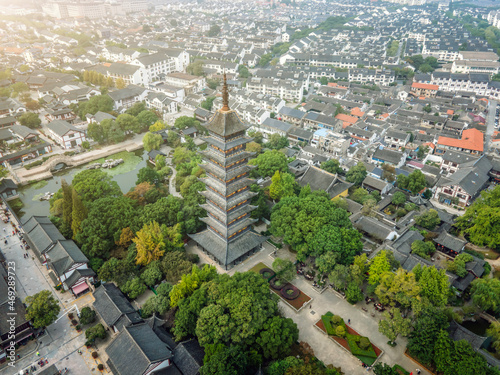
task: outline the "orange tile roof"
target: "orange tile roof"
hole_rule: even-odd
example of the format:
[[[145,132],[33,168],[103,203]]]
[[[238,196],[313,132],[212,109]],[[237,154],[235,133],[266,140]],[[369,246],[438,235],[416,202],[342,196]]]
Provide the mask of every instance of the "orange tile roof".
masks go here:
[[[350,137],[358,140],[364,141],[368,139],[368,138],[361,137],[354,135],[350,135]]]
[[[358,118],[351,116],[350,116],[346,114],[338,114],[335,118],[340,120],[344,122],[346,122],[352,124],[356,123],[358,120]]]
[[[427,143],[423,143],[422,146],[427,146],[433,149],[435,149],[435,145],[434,144],[430,142],[425,142]]]
[[[453,115],[454,114],[454,110],[450,110],[452,109],[448,110],[447,111],[448,116],[449,115]]]
[[[111,63],[103,63],[103,66],[108,67],[112,66],[111,65]]]
[[[359,109],[361,108],[356,107],[351,110],[351,114],[352,116],[361,117],[363,116],[365,112],[363,112]]]
[[[328,82],[327,86],[330,87],[337,87],[338,85],[337,83],[333,82]]]
[[[422,130],[420,130],[419,133],[422,134],[426,134],[426,132]]]
[[[473,128],[464,130],[462,134],[462,139],[457,139],[446,137],[440,136],[438,140],[439,145],[461,148],[469,150],[478,151],[483,151],[484,143],[484,134],[477,129]]]
[[[489,102],[488,99],[484,98],[477,99],[480,101],[485,101],[487,104]]]
[[[437,85],[427,84],[415,82],[412,84],[412,88],[424,89],[433,90],[439,90],[439,86]]]
[[[383,117],[385,119],[389,117],[390,116],[389,113],[385,113],[380,116]]]
[[[420,96],[419,99],[421,100],[425,100],[426,99],[425,96]]]

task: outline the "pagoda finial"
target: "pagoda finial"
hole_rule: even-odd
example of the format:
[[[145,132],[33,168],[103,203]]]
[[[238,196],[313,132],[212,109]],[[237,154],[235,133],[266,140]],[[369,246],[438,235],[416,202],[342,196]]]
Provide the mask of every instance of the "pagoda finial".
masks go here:
[[[222,98],[223,104],[222,111],[228,111],[230,110],[229,106],[228,89],[227,84],[226,73],[224,70],[223,79]]]

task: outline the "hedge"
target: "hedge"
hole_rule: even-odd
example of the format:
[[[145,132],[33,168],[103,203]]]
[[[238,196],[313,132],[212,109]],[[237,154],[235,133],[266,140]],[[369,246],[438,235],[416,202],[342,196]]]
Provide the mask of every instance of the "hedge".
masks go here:
[[[332,325],[331,322],[331,318],[334,314],[330,313],[332,312],[327,312],[326,314],[321,317],[321,319],[323,323],[328,335],[331,335],[335,336],[336,334],[335,329]]]
[[[377,356],[374,350],[372,345],[371,344],[368,350],[364,350],[360,348],[357,344],[360,340],[362,336],[359,336],[348,334],[346,338],[347,338],[348,343],[351,353],[356,356],[362,356],[372,358],[377,358]]]

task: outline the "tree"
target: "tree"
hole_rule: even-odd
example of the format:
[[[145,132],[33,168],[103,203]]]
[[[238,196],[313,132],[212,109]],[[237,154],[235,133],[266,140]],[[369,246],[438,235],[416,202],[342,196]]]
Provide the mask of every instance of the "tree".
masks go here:
[[[201,101],[200,107],[205,109],[209,111],[211,111],[212,110],[213,102],[215,99],[216,98],[212,96],[208,96],[202,103]]]
[[[145,318],[149,317],[156,313],[162,315],[169,309],[169,300],[168,296],[154,295],[149,298],[144,304],[141,309],[141,315]]]
[[[486,332],[487,336],[492,338],[493,339],[491,345],[495,350],[498,354],[500,351],[500,323],[496,321],[492,321],[490,325]]]
[[[122,79],[124,78],[119,77],[118,79],[117,77],[115,84],[117,89],[121,90],[122,89],[126,88],[127,86],[126,82]]]
[[[381,303],[393,306],[398,304],[403,308],[409,308],[414,301],[418,298],[420,292],[420,288],[416,280],[415,275],[411,272],[406,272],[404,269],[400,268],[395,273],[388,271],[382,274],[380,281],[375,290],[375,292]]]
[[[263,55],[262,55],[259,61],[258,65],[261,67],[265,67],[272,59],[272,54],[268,53]]]
[[[238,68],[238,73],[240,78],[245,78],[245,79],[250,77],[250,73],[248,69],[245,65],[239,65]]]
[[[117,197],[123,195],[116,181],[113,181],[111,177],[105,171],[97,169],[93,169],[91,170],[84,170],[75,175],[72,182],[72,185],[74,189],[78,194],[84,203],[88,206],[92,202],[105,197]]]
[[[269,138],[269,140],[266,145],[268,145],[269,148],[277,150],[287,147],[289,144],[287,137],[281,136],[277,133],[273,133]]]
[[[302,260],[313,252],[317,243],[325,243],[325,250],[329,243],[327,240],[321,242],[316,236],[324,226],[330,225],[345,230],[351,229],[352,225],[345,210],[337,208],[335,204],[323,195],[312,193],[304,196],[301,191],[301,197],[294,196],[281,199],[279,203],[274,206],[271,216],[271,225],[270,230],[272,234],[278,237],[283,237],[284,242],[290,245],[294,249],[298,251],[297,259]],[[338,244],[348,243],[349,239],[345,238],[342,232],[337,236]],[[329,231],[334,229],[328,227]]]
[[[127,132],[132,132],[139,133],[141,128],[141,127],[137,118],[129,114],[125,113],[120,115],[116,118],[116,123],[122,131]]]
[[[149,152],[154,149],[155,150],[159,150],[163,142],[163,137],[159,134],[151,133],[149,132],[144,135],[143,139],[144,149]]]
[[[275,359],[280,358],[290,353],[292,345],[298,340],[298,330],[296,325],[291,318],[283,318],[278,316],[274,316],[265,323],[263,325],[262,330],[256,340],[256,342],[260,347],[264,357],[269,359]]]
[[[251,130],[249,131],[248,132],[248,136],[253,138],[254,141],[259,144],[262,144],[263,140],[263,134],[260,132],[255,131]]]
[[[98,324],[92,327],[87,329],[85,332],[85,337],[86,337],[88,341],[95,341],[96,338],[105,339],[107,335],[107,331],[101,323],[98,323]]]
[[[272,267],[276,274],[277,278],[286,282],[290,282],[296,275],[296,271],[294,265],[290,260],[286,259],[276,258],[273,262]]]
[[[419,170],[414,170],[408,177],[403,174],[399,174],[397,177],[397,184],[399,188],[410,191],[411,193],[415,195],[421,192],[426,186],[426,182],[425,175]]]
[[[346,174],[346,179],[347,181],[355,184],[356,185],[361,185],[361,184],[365,178],[366,178],[367,174],[366,168],[363,163],[359,162],[356,166],[352,167]]]
[[[430,255],[434,253],[436,251],[435,247],[432,242],[426,242],[419,240],[415,240],[411,245],[411,249],[413,254],[417,255],[425,259],[430,260]]]
[[[249,366],[249,361],[247,353],[239,346],[229,346],[221,345],[219,350],[212,355],[207,361],[204,360],[203,366],[199,369],[200,375],[217,375],[221,374],[234,375],[244,374]]]
[[[72,220],[72,216],[73,200],[72,196],[74,189],[71,188],[64,179],[61,179],[61,187],[63,198],[63,215],[62,213],[63,228],[62,228],[65,233],[71,235]]]
[[[453,273],[462,278],[468,275],[468,272],[466,268],[466,264],[474,259],[471,254],[465,253],[463,253],[456,256],[453,261],[448,261],[447,264],[447,270]]]
[[[73,188],[72,199],[72,216],[71,227],[73,234],[73,239],[76,239],[76,237],[81,230],[81,224],[87,217],[88,213],[87,209],[80,198],[77,192]]]
[[[128,258],[119,260],[119,259],[113,257],[103,263],[98,272],[99,279],[106,281],[114,281],[119,287],[123,285],[133,276],[134,276],[135,264],[134,260],[130,261]]]
[[[108,113],[112,111],[114,106],[114,101],[107,95],[98,95],[92,97],[86,102],[82,102],[78,104],[77,112],[79,117],[83,120],[85,120],[88,113],[93,115],[100,111]]]
[[[255,159],[250,160],[249,164],[257,165],[257,171],[262,177],[270,176],[274,175],[277,170],[281,172],[288,172],[288,162],[285,154],[277,150],[270,150],[261,154]]]
[[[328,274],[333,271],[334,268],[338,262],[339,258],[339,253],[331,251],[330,251],[318,256],[315,260],[315,265],[318,270],[319,274]]]
[[[429,73],[433,71],[434,69],[428,64],[423,64],[421,65],[419,70],[423,73]]]
[[[32,129],[34,129],[39,128],[41,124],[41,120],[37,114],[30,112],[28,112],[19,117],[19,123],[24,126],[26,126]]]
[[[403,193],[399,191],[395,193],[394,193],[391,200],[392,203],[397,206],[403,206],[406,201],[406,195]]]
[[[329,276],[329,280],[334,286],[337,290],[346,290],[347,287],[349,282],[350,276],[348,267],[342,264],[337,264],[332,271]]]
[[[136,277],[131,280],[128,281],[120,287],[120,290],[127,295],[130,299],[134,299],[141,295],[146,291],[147,287],[139,277]]]
[[[160,263],[157,259],[148,264],[146,268],[141,275],[142,280],[147,286],[152,287],[158,283],[161,279],[163,275],[162,274],[160,267]]]
[[[500,280],[494,278],[490,279],[477,279],[472,282],[472,286],[471,293],[473,303],[484,311],[491,310],[495,312],[500,311]]]
[[[278,170],[277,170],[271,180],[272,180],[269,191],[270,198],[273,199],[278,200],[284,197],[294,196],[295,179],[294,176],[288,173],[282,173]]]
[[[38,101],[32,100],[30,100],[26,102],[26,108],[30,111],[38,111],[41,107],[40,103]]]
[[[479,246],[487,246],[494,249],[500,247],[500,221],[497,219],[500,218],[500,186],[495,186],[494,189],[481,192],[481,197],[477,198],[472,205],[467,208],[464,215],[459,217],[456,222],[457,228],[467,235],[470,242]]]
[[[139,123],[140,127],[139,128],[140,131],[144,131],[154,124],[158,121],[158,116],[153,112],[149,110],[144,110],[137,115],[136,118]]]
[[[411,330],[411,320],[403,318],[399,309],[397,308],[392,308],[389,312],[384,312],[383,315],[385,319],[379,320],[379,331],[387,337],[388,337],[391,342],[395,341],[398,335],[408,336]]]
[[[204,283],[214,279],[217,275],[216,267],[206,265],[201,269],[194,265],[192,267],[191,273],[182,275],[181,279],[172,289],[170,293],[170,303],[172,307],[178,306],[181,301],[189,297]],[[182,330],[180,327],[175,334],[181,337],[183,336],[178,333]]]
[[[253,141],[246,144],[246,151],[251,152],[258,154],[262,151],[262,146],[258,143]]]
[[[88,125],[87,132],[87,136],[93,140],[101,144],[105,143],[107,140],[107,134],[105,134],[104,130],[104,126],[101,124],[93,122]],[[108,119],[110,125],[112,123],[112,119]]]
[[[347,301],[352,304],[356,304],[357,302],[362,301],[364,296],[361,289],[356,283],[352,282],[350,284],[349,282],[347,289],[345,293]]]
[[[149,224],[145,224],[141,230],[136,233],[136,237],[132,240],[136,244],[137,254],[136,263],[142,265],[147,265],[153,261],[158,260],[163,256],[166,247],[163,233],[159,225],[155,220]]]
[[[333,174],[339,174],[343,173],[343,171],[338,160],[334,159],[330,159],[330,160],[321,163],[321,169]]]
[[[151,132],[155,132],[160,131],[166,129],[166,125],[161,121],[159,120],[154,123],[154,124],[149,127],[149,131]]]
[[[388,364],[384,363],[383,364],[379,362],[373,367],[373,371],[375,375],[399,375],[399,373],[394,369],[390,366]]]
[[[379,284],[382,274],[383,274],[392,270],[393,266],[391,261],[394,257],[392,253],[388,250],[383,250],[373,258],[369,267],[369,276],[368,280],[369,284],[374,285]]]
[[[139,183],[147,182],[152,185],[158,185],[161,179],[157,171],[156,172],[153,168],[147,167],[143,167],[138,172],[136,184],[141,184]]]
[[[356,229],[348,227],[344,228],[333,225],[324,225],[315,233],[311,233],[311,236],[308,242],[308,246],[311,250],[311,254],[315,256],[323,263],[324,259],[329,253],[334,254],[337,256],[336,262],[347,265],[351,264],[354,260],[355,255],[359,254],[362,250],[361,235]],[[333,259],[332,260],[326,263],[332,263]]]
[[[212,25],[207,33],[207,36],[210,37],[214,37],[218,35],[221,31],[221,30],[220,26],[213,24],[215,25]]]
[[[194,127],[198,128],[200,124],[199,121],[195,120],[193,117],[187,116],[179,116],[175,121],[174,126],[180,130],[182,130],[190,127]]]
[[[448,278],[444,269],[439,270],[433,266],[425,267],[421,267],[419,263],[413,270],[420,288],[420,296],[428,299],[434,306],[439,307],[445,306],[447,302],[449,293],[449,283]]]
[[[80,324],[85,325],[90,324],[94,322],[96,318],[96,312],[89,307],[87,306],[81,309],[80,316]]]
[[[180,251],[173,251],[165,253],[161,260],[160,267],[163,274],[165,278],[168,282],[175,283],[181,279],[182,275],[190,273],[193,265],[187,258],[185,253]]]
[[[42,328],[48,326],[54,322],[60,311],[60,305],[49,290],[42,290],[34,295],[26,297],[25,304],[28,305],[26,309],[26,318],[31,321],[34,328]]]
[[[441,220],[440,221],[439,215],[437,211],[433,209],[428,209],[421,214],[415,217],[415,220],[416,224],[422,227],[430,230],[434,230],[436,226],[440,224]]]
[[[203,62],[200,60],[198,60],[190,64],[186,67],[186,72],[193,75],[197,76],[201,76],[204,74],[203,67]]]
[[[434,361],[436,368],[439,372],[444,372],[448,367],[452,365],[453,359],[454,350],[453,343],[449,336],[448,332],[442,329],[438,333],[434,348]]]
[[[390,164],[384,163],[381,167],[383,172],[382,173],[382,179],[383,179],[391,183],[395,181],[396,175],[395,167],[394,166]]]

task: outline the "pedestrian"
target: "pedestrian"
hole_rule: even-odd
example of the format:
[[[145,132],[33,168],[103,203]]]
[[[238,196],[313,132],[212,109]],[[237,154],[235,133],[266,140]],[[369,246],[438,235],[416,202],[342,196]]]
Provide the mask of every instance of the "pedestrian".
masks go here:
[[[6,228],[4,226],[3,231],[6,232]]]
[[[310,309],[312,309],[312,304],[310,304]]]
[[[348,321],[349,326],[351,322],[349,318]]]
[[[417,375],[421,374],[421,370],[420,369],[416,369]]]
[[[39,356],[40,356],[40,354],[37,350],[36,355]]]

